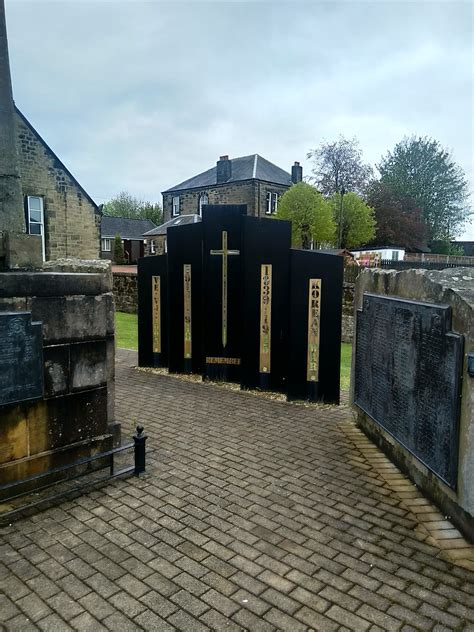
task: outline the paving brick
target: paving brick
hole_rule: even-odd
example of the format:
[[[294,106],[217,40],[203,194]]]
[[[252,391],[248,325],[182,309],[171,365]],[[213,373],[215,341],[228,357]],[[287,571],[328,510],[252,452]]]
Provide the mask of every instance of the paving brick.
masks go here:
[[[84,612],[83,614],[78,616],[73,619],[70,623],[73,628],[79,632],[95,632],[96,630],[101,631],[107,629],[98,622],[90,613]],[[60,625],[56,628],[58,631],[62,629]]]
[[[209,627],[193,618],[192,616],[181,610],[174,614],[169,617],[168,622],[173,625],[177,629],[183,632],[190,632],[191,630],[194,632],[204,632],[210,629]],[[153,628],[156,630],[161,628],[157,628]]]
[[[336,605],[334,605],[327,611],[326,616],[351,629],[357,632],[361,631],[362,632],[369,629],[371,625],[369,622],[356,615],[352,612],[346,610]]]
[[[257,579],[265,583],[279,591],[285,593],[289,593],[295,586],[292,582],[276,574],[271,571],[263,571],[258,577]]]
[[[337,623],[323,615],[305,606],[297,611],[295,617],[307,625],[312,629],[319,630],[326,632],[332,632],[340,629],[340,627]]]
[[[359,609],[356,614],[375,624],[382,629],[391,632],[401,630],[402,622],[392,617],[386,613],[376,609],[367,604],[363,604]]]
[[[270,623],[276,626],[278,630],[282,630],[286,632],[306,632],[306,626],[302,624],[297,621],[292,617],[287,615],[281,611],[280,611],[275,608],[273,608],[264,615],[264,619]]]

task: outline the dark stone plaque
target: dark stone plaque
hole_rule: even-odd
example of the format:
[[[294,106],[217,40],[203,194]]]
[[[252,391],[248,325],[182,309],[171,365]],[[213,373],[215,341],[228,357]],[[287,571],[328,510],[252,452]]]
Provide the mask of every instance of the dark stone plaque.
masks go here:
[[[167,255],[143,257],[138,260],[138,278],[137,282],[138,290],[138,352],[139,366],[150,367],[168,367],[168,290]]]
[[[169,228],[167,233],[168,257],[168,276],[169,284],[168,291],[170,320],[169,333],[169,372],[201,373],[203,368],[202,301],[202,222]]]
[[[0,312],[0,405],[12,404],[42,398],[44,391],[43,378],[44,374],[43,355],[42,324],[39,322],[31,323],[31,312]]]
[[[463,346],[463,337],[451,331],[451,307],[370,294],[363,294],[363,308],[357,314],[354,402],[375,421],[450,487],[456,489],[459,434],[459,412]]]
[[[241,383],[243,388],[257,388],[281,391],[286,388],[286,379],[288,355],[288,305],[289,283],[289,263],[291,240],[291,223],[267,218],[245,217],[243,223],[242,287],[242,352]]]
[[[338,404],[340,395],[340,364],[343,272],[343,257],[307,250],[292,250],[290,257],[290,341],[288,375],[288,400],[302,399]]]

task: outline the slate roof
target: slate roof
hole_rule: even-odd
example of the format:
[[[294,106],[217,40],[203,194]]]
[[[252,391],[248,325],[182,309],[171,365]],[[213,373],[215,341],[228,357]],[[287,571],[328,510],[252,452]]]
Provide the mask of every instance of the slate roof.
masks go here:
[[[101,237],[114,237],[118,234],[123,239],[138,240],[142,240],[144,233],[156,227],[156,225],[150,220],[136,219],[108,216],[104,215],[101,219]]]
[[[201,221],[201,217],[197,214],[190,214],[186,215],[184,214],[177,217],[172,218],[163,224],[147,232],[142,236],[147,237],[161,235],[167,235],[167,229],[174,226],[189,224]]]
[[[231,159],[232,167],[232,174],[230,179],[223,184],[248,180],[255,179],[288,186],[292,184],[290,174],[257,154],[248,156],[235,158]],[[210,169],[162,192],[165,193],[187,189],[208,187],[217,184],[217,167],[215,166]]]

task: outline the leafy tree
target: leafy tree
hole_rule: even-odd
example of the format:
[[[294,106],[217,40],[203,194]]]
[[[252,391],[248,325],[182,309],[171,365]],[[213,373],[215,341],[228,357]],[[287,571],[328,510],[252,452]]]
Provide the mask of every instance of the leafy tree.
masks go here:
[[[431,253],[450,255],[451,256],[463,256],[464,252],[463,247],[452,243],[448,241],[437,241],[431,243]]]
[[[411,197],[421,210],[423,218],[428,228],[428,239],[433,240],[447,241],[460,232],[471,214],[466,204],[469,196],[467,183],[464,172],[454,161],[449,153],[436,140],[426,137],[413,137],[404,139],[396,145],[393,152],[388,152],[377,166],[380,172],[382,183],[390,186],[396,194]]]
[[[355,193],[351,192],[343,195],[343,204],[341,242],[340,246],[343,248],[349,248],[358,246],[369,242],[374,238],[376,224],[373,209],[365,203],[363,199]],[[335,222],[339,229],[341,210],[341,193],[334,193],[331,199],[332,210]]]
[[[103,206],[103,212],[105,215],[135,219],[148,219],[159,225],[163,223],[163,214],[161,206],[158,203],[154,204],[135,197],[126,191],[122,191]]]
[[[335,229],[331,206],[314,187],[304,182],[301,182],[292,186],[279,200],[277,213],[273,216],[279,219],[292,220],[292,245],[309,250],[312,242],[318,244],[330,242],[334,239]]]
[[[123,247],[120,235],[116,234],[114,240],[113,259],[114,263],[120,265],[125,263],[125,259],[124,254]]]
[[[341,135],[337,141],[330,143],[323,143],[317,148],[312,150],[307,154],[308,158],[313,159],[314,166],[311,172],[315,175],[312,179],[320,192],[325,196],[330,196],[344,188],[355,192],[364,195],[373,173],[372,166],[362,163],[362,153],[357,138],[346,139]]]
[[[374,208],[377,227],[375,241],[376,245],[397,245],[402,246],[410,250],[426,248],[426,241],[427,229],[422,217],[421,209],[417,206],[413,198],[403,195],[396,194],[390,186],[381,182],[376,182],[371,186],[368,196],[368,204]]]

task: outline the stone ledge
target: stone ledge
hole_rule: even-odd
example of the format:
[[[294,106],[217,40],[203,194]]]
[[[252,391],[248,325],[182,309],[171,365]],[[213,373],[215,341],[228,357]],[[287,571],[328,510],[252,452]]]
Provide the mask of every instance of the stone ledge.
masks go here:
[[[42,297],[53,297],[73,295],[83,295],[94,296],[112,291],[112,278],[108,274],[100,273],[32,272],[2,272],[0,276],[0,298],[5,298],[29,296]]]

